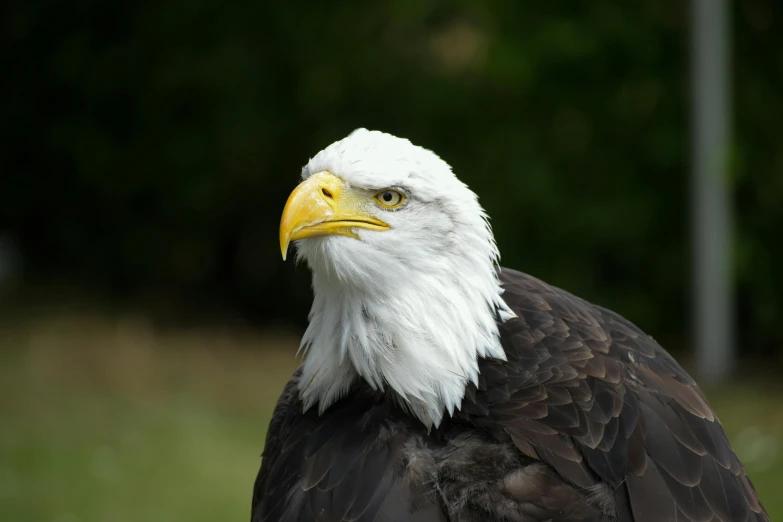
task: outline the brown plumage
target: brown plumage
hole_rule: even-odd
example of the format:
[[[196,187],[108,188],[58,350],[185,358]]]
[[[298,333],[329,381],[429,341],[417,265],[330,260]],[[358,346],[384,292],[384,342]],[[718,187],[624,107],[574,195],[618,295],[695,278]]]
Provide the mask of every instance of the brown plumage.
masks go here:
[[[482,359],[479,386],[469,385],[461,409],[431,432],[385,397],[361,383],[319,417],[316,411],[303,412],[298,397],[298,371],[285,388],[270,424],[261,469],[256,480],[252,504],[252,521],[364,521],[669,522],[759,522],[770,521],[709,403],[692,378],[654,340],[622,317],[527,275],[502,268],[503,298],[518,317],[500,325],[501,338],[508,360]]]

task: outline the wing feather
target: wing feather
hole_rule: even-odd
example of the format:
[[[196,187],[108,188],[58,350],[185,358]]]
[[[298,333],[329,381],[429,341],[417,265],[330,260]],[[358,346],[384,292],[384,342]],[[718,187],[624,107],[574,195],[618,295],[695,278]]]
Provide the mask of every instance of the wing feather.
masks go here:
[[[502,268],[501,279],[505,289],[504,298],[518,317],[504,324],[500,335],[509,361],[484,361],[479,369],[486,375],[482,389],[469,390],[465,412],[481,412],[498,422],[523,454],[542,460],[554,468],[565,481],[582,488],[603,482],[614,490],[614,508],[618,522],[717,521],[769,521],[744,470],[701,389],[664,349],[637,327],[611,311],[598,307],[527,275]],[[482,423],[471,413],[466,413],[478,426]]]

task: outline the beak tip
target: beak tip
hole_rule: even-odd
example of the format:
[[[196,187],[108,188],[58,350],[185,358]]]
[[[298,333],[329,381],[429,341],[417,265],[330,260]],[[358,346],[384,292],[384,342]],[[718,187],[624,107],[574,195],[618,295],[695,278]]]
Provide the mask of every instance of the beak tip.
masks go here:
[[[279,239],[279,243],[281,251],[283,261],[286,261],[288,248],[290,244],[291,240],[291,236],[290,227],[285,224],[281,222]]]

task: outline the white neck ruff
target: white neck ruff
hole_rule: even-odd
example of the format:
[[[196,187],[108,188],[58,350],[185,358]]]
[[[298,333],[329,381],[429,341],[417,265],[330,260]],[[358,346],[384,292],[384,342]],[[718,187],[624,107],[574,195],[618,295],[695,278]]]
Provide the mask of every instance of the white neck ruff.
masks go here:
[[[300,396],[306,410],[317,404],[320,413],[346,394],[357,378],[363,378],[374,390],[395,392],[401,405],[429,427],[439,425],[446,410],[450,414],[460,408],[467,384],[478,380],[478,358],[483,357],[505,359],[498,332],[499,323],[515,316],[503,300],[495,263],[497,252],[494,241],[459,256],[444,257],[437,272],[423,272],[411,267],[403,276],[378,270],[370,285],[365,278],[359,286],[349,274],[340,274],[319,262],[329,256],[312,256],[312,248],[307,260],[313,271],[314,302],[310,314],[310,322],[300,348],[305,356],[300,384]],[[330,250],[328,243],[323,242],[321,248]]]

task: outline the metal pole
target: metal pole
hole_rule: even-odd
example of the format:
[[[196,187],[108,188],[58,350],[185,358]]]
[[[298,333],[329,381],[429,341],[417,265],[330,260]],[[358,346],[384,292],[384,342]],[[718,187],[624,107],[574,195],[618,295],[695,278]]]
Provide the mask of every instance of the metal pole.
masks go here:
[[[692,72],[693,142],[693,203],[694,307],[695,333],[697,372],[704,381],[723,381],[733,371],[734,359],[733,295],[732,282],[730,181],[728,176],[730,108],[728,0],[692,0]]]

